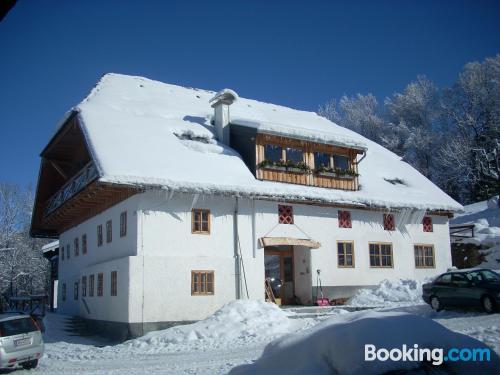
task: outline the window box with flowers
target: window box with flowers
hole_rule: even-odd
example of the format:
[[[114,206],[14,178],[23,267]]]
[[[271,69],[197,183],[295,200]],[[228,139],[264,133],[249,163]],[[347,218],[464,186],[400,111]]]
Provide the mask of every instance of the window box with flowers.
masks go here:
[[[311,169],[306,163],[302,162],[284,161],[283,160],[275,161],[267,160],[267,159],[258,164],[258,168],[265,169],[287,172],[303,174],[307,174],[311,173]]]
[[[347,179],[351,180],[356,178],[359,174],[358,174],[354,171],[350,169],[332,168],[324,166],[317,167],[314,172],[317,176],[335,178],[340,178]]]

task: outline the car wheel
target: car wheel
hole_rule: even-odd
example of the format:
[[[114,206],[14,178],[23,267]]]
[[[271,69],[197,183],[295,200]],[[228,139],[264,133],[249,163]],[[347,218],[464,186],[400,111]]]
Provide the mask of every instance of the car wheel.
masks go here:
[[[436,311],[438,311],[442,310],[442,308],[440,300],[436,296],[432,296],[430,300],[430,304],[432,308]]]
[[[28,369],[27,370],[36,368],[38,364],[38,359],[34,359],[36,360],[29,361],[21,364],[24,369]]]
[[[484,296],[482,299],[482,304],[484,311],[490,314],[495,312],[495,304],[491,296]]]

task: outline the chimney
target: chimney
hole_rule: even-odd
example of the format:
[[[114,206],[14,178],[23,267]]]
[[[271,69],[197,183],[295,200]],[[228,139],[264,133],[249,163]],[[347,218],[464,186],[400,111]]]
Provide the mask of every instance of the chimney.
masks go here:
[[[230,130],[229,126],[230,120],[229,106],[238,99],[237,93],[232,90],[228,89],[223,89],[216,94],[209,102],[212,108],[214,108],[214,123],[216,131],[216,135],[219,141],[229,146],[230,144]]]

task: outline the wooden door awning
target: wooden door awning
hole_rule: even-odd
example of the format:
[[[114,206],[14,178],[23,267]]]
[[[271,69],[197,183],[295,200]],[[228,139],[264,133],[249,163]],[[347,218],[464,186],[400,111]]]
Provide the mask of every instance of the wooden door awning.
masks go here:
[[[261,248],[269,246],[281,246],[285,245],[292,246],[290,245],[309,247],[307,248],[316,249],[322,245],[318,242],[310,239],[301,239],[289,237],[263,237],[259,239],[259,244]]]

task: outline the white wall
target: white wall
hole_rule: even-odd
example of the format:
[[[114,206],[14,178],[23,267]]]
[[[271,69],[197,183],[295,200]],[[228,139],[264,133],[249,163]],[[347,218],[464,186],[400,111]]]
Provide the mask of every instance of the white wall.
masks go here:
[[[236,297],[235,286],[235,260],[234,221],[236,198],[225,197],[149,191],[130,198],[61,235],[61,246],[71,243],[71,259],[60,262],[59,307],[63,312],[83,315],[90,318],[115,321],[146,322],[189,320],[202,319]],[[445,271],[451,264],[447,217],[433,216],[434,232],[424,233],[421,224],[404,226],[393,232],[385,231],[382,226],[383,212],[351,209],[352,229],[338,229],[338,208],[293,204],[295,225],[278,225],[278,202],[238,199],[238,234],[250,299],[264,299],[264,249],[258,247],[256,241],[262,236],[308,238],[321,242],[320,249],[294,248],[296,295],[304,302],[311,302],[311,289],[316,286],[316,270],[321,269],[322,285],[327,286],[353,286],[374,285],[386,278],[403,278],[422,279]],[[104,297],[86,297],[91,314],[87,314],[81,302],[81,289],[78,302],[73,300],[73,281],[81,281],[81,276],[94,273],[97,293],[97,275],[100,271],[105,274]],[[372,241],[392,242],[394,268],[370,268],[368,243]],[[215,274],[215,294],[208,296],[191,296],[191,270],[213,270]],[[436,269],[415,269],[413,246],[416,242],[435,245]],[[211,211],[211,234],[207,235],[191,233],[191,208],[205,208]],[[354,241],[355,268],[338,268],[337,263],[337,240]],[[73,239],[87,233],[88,255],[82,255],[80,242],[80,257],[74,258]],[[128,214],[127,237],[119,238],[119,215],[125,209]],[[110,297],[110,273],[113,269],[118,271],[118,297]],[[113,243],[105,243],[105,224],[108,219],[113,219]],[[103,224],[104,245],[97,248],[97,224]],[[67,301],[61,302],[61,284],[67,282]],[[252,224],[252,217],[255,210],[255,233]],[[246,299],[246,290],[243,284],[242,295]]]
[[[104,264],[126,257],[137,255],[137,220],[136,211],[138,196],[134,196],[108,209],[61,234],[59,239],[60,243],[58,297],[58,311],[69,314],[80,314],[83,308],[81,298],[81,276],[87,274],[87,268],[99,271],[97,265],[103,264],[103,272],[105,268]],[[127,210],[127,233],[125,237],[120,237],[120,213]],[[112,219],[112,243],[106,243],[106,222]],[[97,246],[97,227],[100,223],[103,227],[103,246]],[[80,288],[78,300],[73,299],[73,288],[74,282],[79,282]],[[83,254],[82,247],[82,237],[85,233],[87,237],[87,254]],[[79,240],[79,256],[75,256],[74,249],[74,240],[77,236]],[[65,282],[67,290],[66,301],[62,301],[62,286]],[[70,259],[67,258],[66,247],[70,244]],[[63,261],[61,251],[66,253]],[[110,316],[115,316],[114,312],[110,311]],[[127,295],[128,293],[125,289],[122,294]],[[104,318],[103,313],[98,316]],[[119,273],[118,277],[119,281],[121,277]]]

